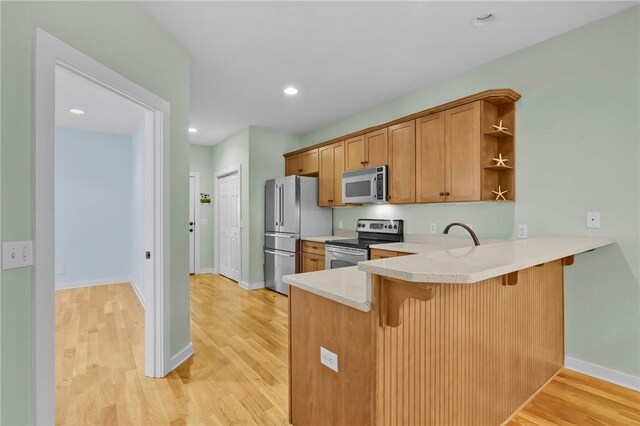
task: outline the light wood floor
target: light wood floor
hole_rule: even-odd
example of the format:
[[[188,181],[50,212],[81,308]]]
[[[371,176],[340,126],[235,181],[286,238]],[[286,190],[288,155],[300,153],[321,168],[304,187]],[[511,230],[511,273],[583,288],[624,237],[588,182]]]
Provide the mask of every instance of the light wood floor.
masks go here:
[[[56,310],[56,424],[111,424],[130,425],[153,424],[225,424],[288,424],[287,353],[287,298],[266,290],[244,291],[233,282],[222,277],[206,274],[191,277],[191,337],[195,353],[194,357],[163,379],[148,379],[143,374],[143,311],[131,287],[125,284],[57,291]],[[564,369],[546,388],[511,421],[510,425],[640,425],[640,394],[617,386],[569,371]]]

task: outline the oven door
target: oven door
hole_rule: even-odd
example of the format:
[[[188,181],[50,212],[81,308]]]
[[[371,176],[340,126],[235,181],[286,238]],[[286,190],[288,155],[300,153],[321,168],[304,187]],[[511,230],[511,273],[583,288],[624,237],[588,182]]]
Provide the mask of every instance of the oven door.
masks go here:
[[[369,258],[367,249],[352,248],[348,247],[334,246],[327,243],[325,250],[325,269],[335,269],[345,267],[357,266],[358,262],[365,261]]]

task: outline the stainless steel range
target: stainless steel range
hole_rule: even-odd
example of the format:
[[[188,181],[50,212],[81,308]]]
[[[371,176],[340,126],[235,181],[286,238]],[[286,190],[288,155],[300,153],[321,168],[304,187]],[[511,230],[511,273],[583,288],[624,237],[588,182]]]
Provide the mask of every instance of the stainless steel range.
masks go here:
[[[396,242],[402,242],[404,233],[403,224],[403,220],[362,219],[358,219],[356,230],[358,234],[358,239],[337,240],[326,241],[325,258],[325,269],[334,269],[344,267],[354,266],[361,261],[369,260],[370,256],[369,250],[371,245]]]

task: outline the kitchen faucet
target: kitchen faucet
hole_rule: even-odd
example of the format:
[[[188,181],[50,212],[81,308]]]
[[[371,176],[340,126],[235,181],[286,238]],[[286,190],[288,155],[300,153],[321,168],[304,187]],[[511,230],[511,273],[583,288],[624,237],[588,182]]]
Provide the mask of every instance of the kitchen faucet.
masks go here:
[[[459,226],[467,230],[468,232],[471,236],[473,240],[475,246],[479,246],[480,242],[477,236],[473,230],[468,226],[462,223],[459,223],[455,222],[446,226],[443,231],[443,234],[448,234],[449,230],[454,226]]]

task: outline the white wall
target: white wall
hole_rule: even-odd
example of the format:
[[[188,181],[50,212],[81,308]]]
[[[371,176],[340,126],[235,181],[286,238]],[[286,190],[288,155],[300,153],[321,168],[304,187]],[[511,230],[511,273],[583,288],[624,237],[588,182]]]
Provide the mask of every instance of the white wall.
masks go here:
[[[148,292],[144,282],[144,181],[144,119],[142,119],[138,126],[131,136],[130,145],[131,189],[131,230],[130,234],[131,240],[130,249],[130,274],[131,282],[135,287],[136,291],[144,306],[145,296]]]
[[[131,219],[131,140],[129,136],[58,127],[56,131],[55,186],[55,247],[56,287],[61,288],[107,281],[128,281],[130,273]],[[57,268],[64,267],[64,274],[58,274]]]

